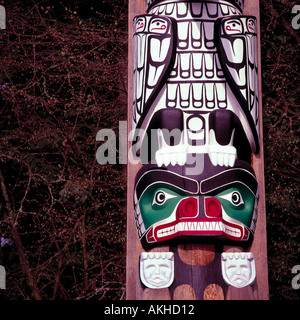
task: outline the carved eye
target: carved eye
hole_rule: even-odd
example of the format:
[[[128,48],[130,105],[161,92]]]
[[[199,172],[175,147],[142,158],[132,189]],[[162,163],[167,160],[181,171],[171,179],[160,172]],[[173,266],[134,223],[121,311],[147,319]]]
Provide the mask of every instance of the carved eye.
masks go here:
[[[172,195],[165,192],[161,190],[160,190],[155,193],[152,205],[155,204],[159,205],[163,205],[168,199],[176,197],[175,195]]]
[[[163,191],[159,191],[155,194],[154,199],[154,203],[159,204],[157,205],[161,205],[166,201],[166,197],[164,192]]]
[[[243,27],[241,22],[237,20],[228,20],[230,21],[226,21],[224,25],[225,28],[225,32],[228,34],[241,34],[243,31]]]
[[[136,32],[140,32],[144,31],[145,23],[145,19],[143,18],[138,18],[136,22],[136,27],[135,25]]]
[[[149,30],[151,31],[149,32],[160,33],[165,33],[167,29],[167,21],[160,19],[153,19],[150,24]]]
[[[241,195],[238,191],[233,191],[233,192],[220,196],[219,197],[231,202],[234,206],[238,206],[245,203],[244,202],[243,199]]]
[[[249,19],[247,23],[248,32],[252,33],[256,33],[256,29],[255,22],[253,19]]]
[[[231,201],[234,205],[238,205],[244,203],[242,197],[239,192],[235,191],[236,192],[232,192],[231,197]]]

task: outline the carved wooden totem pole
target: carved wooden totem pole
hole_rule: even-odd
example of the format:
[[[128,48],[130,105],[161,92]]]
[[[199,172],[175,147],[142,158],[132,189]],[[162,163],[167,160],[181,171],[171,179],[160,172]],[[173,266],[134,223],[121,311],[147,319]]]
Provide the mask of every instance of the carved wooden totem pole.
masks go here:
[[[140,158],[140,165],[128,166],[128,186],[132,204],[128,204],[127,299],[193,299],[200,300],[223,299],[268,299],[267,279],[263,172],[260,106],[259,59],[258,1],[253,1],[245,0],[147,0],[144,12],[140,12],[143,0],[132,0],[130,6],[130,18],[133,22],[133,31],[130,42],[132,61],[131,72],[132,82],[129,113],[132,124],[132,152]]]

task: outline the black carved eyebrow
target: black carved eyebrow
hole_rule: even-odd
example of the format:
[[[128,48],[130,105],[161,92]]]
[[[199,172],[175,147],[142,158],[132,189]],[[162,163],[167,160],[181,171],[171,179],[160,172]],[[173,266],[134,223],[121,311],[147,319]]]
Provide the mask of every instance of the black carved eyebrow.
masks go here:
[[[207,193],[220,188],[221,187],[235,182],[239,182],[245,185],[251,190],[254,195],[256,195],[258,183],[254,175],[248,171],[244,169],[240,168],[233,168],[220,173],[207,179],[203,180],[200,184],[200,189],[201,193]]]
[[[198,181],[190,179],[172,172],[161,169],[154,169],[147,172],[143,175],[140,178],[136,183],[136,192],[138,200],[146,188],[150,185],[154,183],[166,183],[177,187],[187,192],[194,193],[198,193]]]

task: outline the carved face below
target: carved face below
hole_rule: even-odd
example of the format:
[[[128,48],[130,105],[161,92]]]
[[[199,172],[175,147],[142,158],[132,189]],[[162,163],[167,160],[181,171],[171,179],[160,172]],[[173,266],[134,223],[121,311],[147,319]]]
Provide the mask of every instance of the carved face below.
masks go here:
[[[155,289],[159,289],[169,287],[172,283],[174,279],[174,254],[171,252],[152,252],[148,253],[143,251],[140,258],[140,277],[142,282],[146,287]]]
[[[239,288],[241,288],[252,284],[256,276],[254,255],[251,253],[237,252],[239,253],[222,253],[221,264],[222,262],[222,273],[224,281],[229,285]]]
[[[207,156],[203,172],[198,175],[186,176],[185,171],[185,166],[171,166],[158,168],[154,165],[145,165],[137,176],[135,192],[135,214],[139,237],[144,245],[167,241],[177,237],[208,236],[216,238],[238,241],[247,241],[253,234],[255,230],[257,198],[257,182],[250,166],[243,162],[237,162],[237,166],[233,168],[226,168],[218,166],[213,166]]]

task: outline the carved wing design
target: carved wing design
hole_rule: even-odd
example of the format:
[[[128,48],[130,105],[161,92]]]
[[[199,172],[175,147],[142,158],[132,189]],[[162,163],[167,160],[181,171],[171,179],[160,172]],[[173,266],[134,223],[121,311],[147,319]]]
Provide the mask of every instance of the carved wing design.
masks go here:
[[[237,16],[233,18],[225,18],[220,20],[219,39],[220,60],[232,91],[236,97],[246,116],[253,135],[252,151],[257,154],[259,147],[259,120],[258,109],[259,105],[258,94],[258,80],[257,43],[256,18],[249,16]]]
[[[149,112],[149,108],[159,93],[169,75],[175,59],[175,55],[176,35],[175,36],[176,25],[172,23],[172,19],[155,15],[142,15],[134,18],[134,64],[133,97],[133,129],[140,127],[144,118]]]

